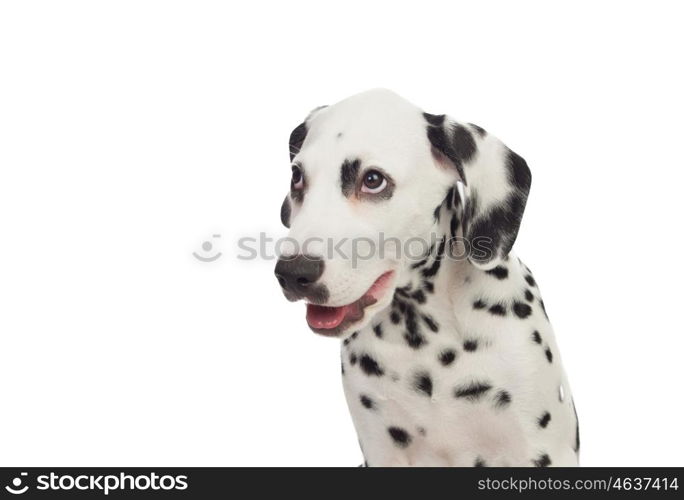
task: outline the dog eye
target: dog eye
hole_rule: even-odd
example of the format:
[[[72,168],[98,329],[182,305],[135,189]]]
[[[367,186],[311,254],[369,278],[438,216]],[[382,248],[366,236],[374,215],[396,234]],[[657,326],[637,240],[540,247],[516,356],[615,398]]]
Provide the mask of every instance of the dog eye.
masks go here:
[[[293,165],[292,168],[292,189],[301,189],[303,186],[303,175],[299,166]]]
[[[363,183],[361,191],[367,193],[376,194],[381,192],[385,189],[387,185],[387,181],[385,177],[379,172],[375,170],[371,170],[366,172],[363,179]]]

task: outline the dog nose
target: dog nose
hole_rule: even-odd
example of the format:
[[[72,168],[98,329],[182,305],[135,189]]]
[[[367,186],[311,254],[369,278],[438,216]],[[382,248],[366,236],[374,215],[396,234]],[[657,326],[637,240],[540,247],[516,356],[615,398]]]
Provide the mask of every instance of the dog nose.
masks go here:
[[[323,273],[324,269],[324,262],[321,258],[303,254],[301,254],[291,257],[280,257],[275,268],[275,274],[282,288],[287,291],[299,295],[305,295],[309,292],[308,287],[317,281]]]

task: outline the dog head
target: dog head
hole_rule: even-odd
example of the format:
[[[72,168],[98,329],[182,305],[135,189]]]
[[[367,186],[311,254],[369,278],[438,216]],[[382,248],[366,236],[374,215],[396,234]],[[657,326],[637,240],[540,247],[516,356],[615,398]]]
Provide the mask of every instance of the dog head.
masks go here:
[[[531,180],[526,162],[476,125],[460,125],[443,115],[428,114],[392,92],[384,90],[374,90],[351,97],[332,106],[317,108],[290,135],[290,155],[292,174],[290,190],[281,208],[281,221],[289,228],[288,245],[277,263],[275,273],[288,300],[304,299],[307,303],[307,322],[315,332],[330,335],[342,335],[367,325],[376,312],[383,309],[391,302],[394,290],[420,259],[432,250],[444,251],[444,234],[439,215],[445,210],[452,212],[447,237],[462,235],[471,264],[484,269],[491,269],[508,256],[517,234]]]

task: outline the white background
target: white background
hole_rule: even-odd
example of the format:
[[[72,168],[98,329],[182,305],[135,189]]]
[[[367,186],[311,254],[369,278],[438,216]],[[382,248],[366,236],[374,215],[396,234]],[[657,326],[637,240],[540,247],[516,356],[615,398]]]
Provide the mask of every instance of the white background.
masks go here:
[[[535,178],[516,249],[538,278],[556,332],[580,416],[583,465],[682,465],[684,345],[681,248],[682,148],[682,17],[675,2],[494,2],[358,2],[2,2],[0,18],[0,465],[358,465],[361,457],[341,389],[337,341],[316,337],[305,325],[303,305],[286,303],[272,274],[273,262],[237,260],[236,238],[264,231],[283,237],[278,212],[289,183],[287,136],[312,108],[378,86],[391,88],[427,110],[482,125],[527,159]],[[215,232],[223,257],[208,265],[190,257]]]

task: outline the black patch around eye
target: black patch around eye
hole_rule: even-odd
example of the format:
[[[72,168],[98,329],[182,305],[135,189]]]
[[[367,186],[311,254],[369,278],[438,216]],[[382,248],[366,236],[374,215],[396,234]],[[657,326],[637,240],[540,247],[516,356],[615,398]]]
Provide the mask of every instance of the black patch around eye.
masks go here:
[[[287,228],[291,227],[290,226],[291,206],[288,197],[286,197],[281,207],[280,215],[282,224]]]
[[[388,432],[390,436],[396,445],[401,448],[405,448],[410,445],[412,439],[406,430],[398,427],[389,427]]]
[[[356,159],[352,160],[346,159],[343,163],[341,167],[340,177],[341,181],[341,187],[342,193],[345,197],[349,197],[354,191],[361,163],[360,160]]]
[[[498,266],[490,270],[486,271],[486,273],[495,277],[500,280],[506,279],[508,276],[508,270],[506,267],[502,266]]]
[[[289,140],[289,145],[290,161],[298,154],[302,146],[307,134],[307,127],[305,121],[299,125],[291,132]]]
[[[454,391],[454,396],[457,398],[464,398],[473,401],[477,400],[490,390],[492,386],[488,383],[484,382],[478,382],[476,381],[469,384],[457,387]]]

